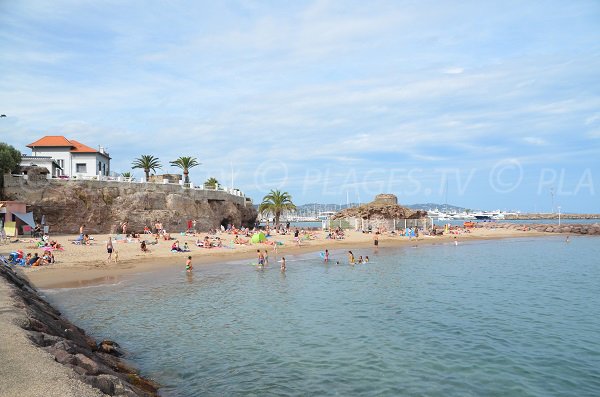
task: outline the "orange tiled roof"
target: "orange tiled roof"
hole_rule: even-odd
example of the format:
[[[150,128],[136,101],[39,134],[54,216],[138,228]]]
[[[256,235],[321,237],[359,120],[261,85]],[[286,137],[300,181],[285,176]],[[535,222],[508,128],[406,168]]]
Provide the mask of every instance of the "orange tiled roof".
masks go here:
[[[63,136],[46,136],[26,146],[31,148],[34,147],[73,147],[73,144],[67,139]]]
[[[94,149],[75,140],[69,140],[63,136],[46,136],[26,146],[30,148],[37,147],[66,147],[70,148],[70,152],[79,153],[98,153],[98,150]]]
[[[70,140],[71,144],[72,142],[73,149],[71,149],[71,152],[86,153],[95,153],[99,151],[97,150],[96,150],[79,142],[74,140]]]

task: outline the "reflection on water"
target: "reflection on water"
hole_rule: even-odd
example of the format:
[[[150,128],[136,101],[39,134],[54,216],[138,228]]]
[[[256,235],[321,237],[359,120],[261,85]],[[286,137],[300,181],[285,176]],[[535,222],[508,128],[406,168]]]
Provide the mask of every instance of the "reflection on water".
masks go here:
[[[53,291],[49,296],[70,318],[96,336],[115,339],[127,349],[143,371],[163,383],[165,396],[284,395],[392,396],[405,395],[454,396],[474,395],[597,396],[600,389],[600,279],[598,238],[572,237],[569,245],[561,238],[499,240],[398,249],[355,250],[355,255],[369,255],[371,263],[346,266],[345,251],[332,251],[330,264],[324,264],[316,253],[287,258],[287,272],[281,272],[274,257],[271,265],[261,270],[242,262],[195,268],[191,276],[178,268],[128,279],[115,286]]]

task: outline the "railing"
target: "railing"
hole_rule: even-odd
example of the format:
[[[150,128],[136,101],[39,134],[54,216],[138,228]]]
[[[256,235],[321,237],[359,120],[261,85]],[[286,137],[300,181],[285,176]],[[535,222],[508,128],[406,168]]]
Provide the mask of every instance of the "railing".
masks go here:
[[[97,175],[93,176],[78,174],[73,177],[64,176],[58,177],[53,177],[49,176],[49,179],[68,181],[105,181],[109,182],[142,183],[162,184],[163,185],[180,186],[183,188],[187,188],[195,190],[220,191],[239,197],[246,197],[244,193],[238,189],[227,188],[219,185],[215,186],[210,186],[200,185],[196,186],[192,183],[189,183],[187,187],[183,181],[178,181],[177,183],[169,182],[166,178],[161,182],[146,182],[145,179],[136,180],[136,178],[119,176],[116,177],[112,176],[107,176]],[[15,177],[27,177],[22,175],[12,175]]]

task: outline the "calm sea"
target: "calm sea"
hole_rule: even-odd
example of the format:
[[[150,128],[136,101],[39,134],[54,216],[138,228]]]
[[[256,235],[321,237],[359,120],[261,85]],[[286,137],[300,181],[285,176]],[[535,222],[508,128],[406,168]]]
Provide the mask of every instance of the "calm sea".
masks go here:
[[[355,250],[355,255],[369,255],[371,263],[349,267],[344,253],[333,251],[334,264],[324,265],[316,253],[288,258],[288,271],[283,275],[274,262],[262,272],[244,261],[197,268],[191,278],[183,272],[183,261],[164,271],[127,278],[116,285],[47,291],[45,295],[73,321],[98,338],[109,338],[120,342],[143,373],[164,384],[164,396],[600,396],[600,238],[571,236],[570,244],[560,237],[469,242],[397,249]]]

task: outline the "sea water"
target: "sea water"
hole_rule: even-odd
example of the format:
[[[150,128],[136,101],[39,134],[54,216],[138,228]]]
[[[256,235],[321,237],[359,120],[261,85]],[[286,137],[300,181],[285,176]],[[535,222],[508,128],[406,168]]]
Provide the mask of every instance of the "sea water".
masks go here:
[[[142,372],[162,383],[164,396],[600,396],[600,239],[572,236],[568,244],[563,237],[514,239],[414,246],[391,249],[355,249],[355,257],[369,255],[369,264],[348,265],[345,251],[332,251],[332,262],[325,265],[317,253],[288,258],[286,273],[281,273],[272,253],[270,266],[261,271],[244,261],[196,267],[192,276],[185,275],[183,257],[174,259],[169,269],[128,278],[115,285],[46,291],[46,296],[72,320],[94,336],[119,341]]]

